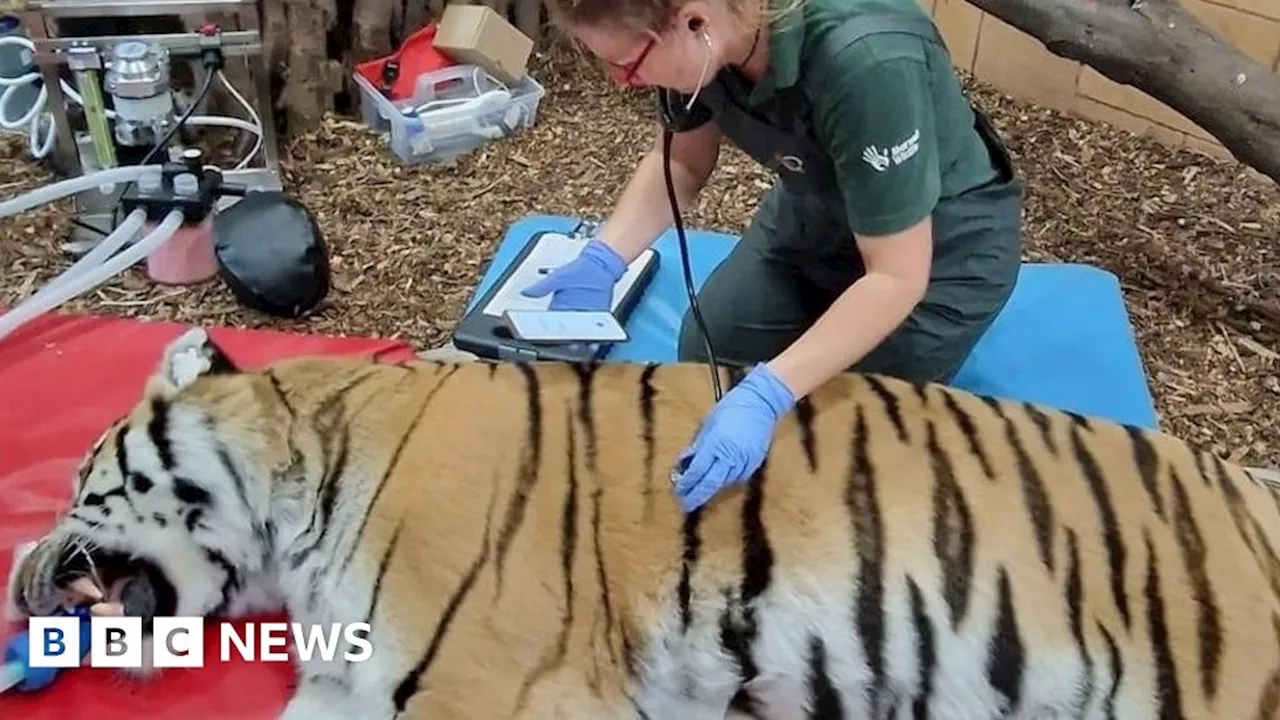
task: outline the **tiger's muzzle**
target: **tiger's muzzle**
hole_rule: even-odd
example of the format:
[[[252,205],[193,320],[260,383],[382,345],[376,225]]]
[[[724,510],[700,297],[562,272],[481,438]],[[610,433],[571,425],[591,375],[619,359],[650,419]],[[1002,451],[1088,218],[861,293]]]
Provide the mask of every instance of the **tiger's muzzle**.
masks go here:
[[[176,613],[178,602],[176,589],[159,565],[147,558],[99,546],[86,538],[72,534],[42,539],[22,561],[15,574],[14,603],[19,610],[30,616],[46,616],[54,614],[60,607],[68,607],[88,600],[70,586],[78,580],[88,578],[102,595],[101,601],[120,604],[125,616],[142,618],[144,632],[149,635],[153,619],[158,616],[171,616]]]

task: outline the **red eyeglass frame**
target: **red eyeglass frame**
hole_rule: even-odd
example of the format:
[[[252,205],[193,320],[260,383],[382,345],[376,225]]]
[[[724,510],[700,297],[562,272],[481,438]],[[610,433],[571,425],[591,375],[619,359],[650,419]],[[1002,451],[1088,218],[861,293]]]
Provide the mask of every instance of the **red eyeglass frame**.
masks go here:
[[[622,85],[628,86],[632,85],[639,68],[657,43],[656,39],[651,37],[646,44],[644,48],[637,58],[629,63],[622,64],[606,61],[607,65],[614,70],[622,73],[620,77],[615,74],[615,81]]]

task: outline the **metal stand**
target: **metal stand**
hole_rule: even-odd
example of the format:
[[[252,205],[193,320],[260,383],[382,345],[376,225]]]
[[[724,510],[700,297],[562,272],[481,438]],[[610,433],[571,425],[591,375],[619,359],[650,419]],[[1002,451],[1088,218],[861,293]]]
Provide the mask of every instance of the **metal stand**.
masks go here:
[[[258,0],[147,0],[143,2],[124,0],[28,0],[22,13],[23,22],[36,49],[35,59],[48,94],[48,107],[54,119],[56,137],[51,156],[58,169],[69,176],[82,175],[86,170],[84,159],[93,156],[81,147],[86,141],[83,135],[78,139],[67,112],[67,99],[59,83],[64,68],[73,67],[75,49],[92,48],[106,58],[117,43],[129,40],[144,40],[164,47],[173,58],[198,58],[202,48],[218,47],[227,59],[245,57],[254,88],[238,88],[255,109],[263,125],[263,139],[259,159],[245,169],[225,171],[227,181],[246,185],[252,189],[281,190],[269,75],[263,56]],[[188,17],[209,13],[234,14],[238,28],[223,28],[211,35],[199,32],[58,37],[58,19],[182,16],[185,28],[193,26]],[[93,244],[114,227],[115,196],[90,191],[74,197],[77,224],[97,229],[84,234],[81,226],[73,236],[73,245]],[[78,253],[87,248],[71,249]]]

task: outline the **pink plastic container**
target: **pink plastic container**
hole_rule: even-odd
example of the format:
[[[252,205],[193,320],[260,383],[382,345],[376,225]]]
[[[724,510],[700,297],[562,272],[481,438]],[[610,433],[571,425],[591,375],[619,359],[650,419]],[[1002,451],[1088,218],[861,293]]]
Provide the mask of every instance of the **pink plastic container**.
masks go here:
[[[200,226],[181,226],[171,238],[153,251],[147,258],[147,273],[152,280],[159,283],[173,285],[184,285],[202,282],[214,276],[218,269],[214,252],[212,230],[212,216],[208,216]],[[149,223],[144,226],[139,238],[154,230],[154,224]]]

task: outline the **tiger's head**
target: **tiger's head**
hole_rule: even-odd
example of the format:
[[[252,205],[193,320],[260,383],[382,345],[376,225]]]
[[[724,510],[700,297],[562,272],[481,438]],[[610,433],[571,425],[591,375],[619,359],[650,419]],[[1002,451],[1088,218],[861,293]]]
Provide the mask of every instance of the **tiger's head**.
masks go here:
[[[146,635],[155,616],[232,616],[279,607],[270,561],[275,526],[269,515],[275,479],[290,466],[289,417],[265,374],[239,371],[201,329],[191,329],[169,345],[134,408],[110,426],[87,453],[74,478],[71,504],[13,567],[8,594],[11,614],[45,616],[85,598],[69,588],[88,577],[108,601],[123,604],[124,615],[141,617]]]

